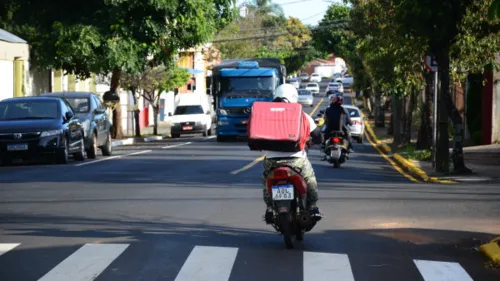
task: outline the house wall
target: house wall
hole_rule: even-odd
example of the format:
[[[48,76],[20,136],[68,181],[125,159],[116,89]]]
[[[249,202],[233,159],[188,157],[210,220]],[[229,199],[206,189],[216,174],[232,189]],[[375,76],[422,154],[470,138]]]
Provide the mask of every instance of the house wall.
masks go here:
[[[0,85],[2,85],[2,90],[0,93],[0,100],[17,96],[23,96],[27,94],[26,87],[27,89],[27,77],[29,77],[29,45],[22,43],[12,43],[0,41]]]

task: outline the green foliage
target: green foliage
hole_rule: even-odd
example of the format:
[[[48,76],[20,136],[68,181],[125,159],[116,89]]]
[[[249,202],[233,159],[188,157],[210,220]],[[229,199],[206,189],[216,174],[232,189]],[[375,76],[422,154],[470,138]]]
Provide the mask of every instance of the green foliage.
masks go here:
[[[488,15],[490,20],[495,20],[500,18],[500,0],[493,0],[493,1],[490,6],[488,11]]]
[[[153,1],[131,0],[109,0],[105,1],[93,0],[80,2],[57,0],[50,1],[4,0],[0,6],[0,24],[10,31],[27,40],[32,46],[32,62],[40,68],[60,68],[86,78],[92,73],[108,73],[116,68],[132,73],[142,71],[145,67],[149,56],[153,56],[155,65],[171,62],[177,50],[192,47],[209,40],[216,31],[229,23],[233,15],[231,8],[232,0],[163,0]]]
[[[407,159],[411,160],[426,161],[430,161],[432,158],[432,151],[429,149],[422,150],[418,150],[412,145],[408,145],[405,151],[401,152],[400,151],[400,155]]]

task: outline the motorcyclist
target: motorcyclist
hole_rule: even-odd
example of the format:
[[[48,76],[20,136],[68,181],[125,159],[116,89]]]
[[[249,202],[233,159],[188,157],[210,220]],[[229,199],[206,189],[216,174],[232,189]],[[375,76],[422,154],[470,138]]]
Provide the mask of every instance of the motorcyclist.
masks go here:
[[[330,106],[326,110],[324,115],[325,117],[326,128],[325,133],[325,142],[329,137],[329,133],[336,131],[343,131],[345,138],[348,142],[348,149],[350,154],[354,152],[351,138],[349,125],[352,125],[353,123],[350,118],[348,110],[342,107],[343,101],[343,97],[337,93],[335,93],[330,95]]]
[[[311,214],[315,219],[320,220],[322,216],[316,204],[318,198],[316,177],[312,166],[307,157],[307,152],[303,150],[295,153],[286,152],[266,151],[265,150],[266,156],[263,162],[264,167],[263,178],[263,197],[267,207],[265,217],[266,223],[272,223],[274,215],[272,205],[272,199],[266,187],[266,177],[274,168],[282,166],[288,166],[299,172],[306,182],[308,190],[306,200],[307,204],[306,208],[309,208]],[[279,102],[298,103],[298,91],[292,84],[281,84],[275,91],[273,98],[273,102]],[[322,138],[320,130],[316,125],[312,117],[306,114],[310,124],[310,136],[314,144],[321,144]]]

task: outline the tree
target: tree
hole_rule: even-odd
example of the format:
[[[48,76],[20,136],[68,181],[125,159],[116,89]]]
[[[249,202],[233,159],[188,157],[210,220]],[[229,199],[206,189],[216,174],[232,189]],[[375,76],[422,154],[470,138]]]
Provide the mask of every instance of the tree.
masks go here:
[[[119,91],[122,72],[136,73],[143,71],[149,61],[153,65],[167,64],[172,61],[177,50],[192,47],[209,40],[215,32],[228,24],[233,15],[231,8],[233,0],[168,0],[152,1],[130,0],[118,1],[114,0],[104,1],[94,0],[83,2],[56,0],[50,2],[22,0],[4,0],[0,15],[0,23],[9,30],[23,37],[31,43],[33,62],[41,68],[61,68],[80,77],[87,77],[92,73],[104,74],[112,71],[111,88]],[[114,135],[117,139],[122,137],[121,118],[121,107],[117,106],[113,113]],[[152,61],[147,57],[153,57]]]

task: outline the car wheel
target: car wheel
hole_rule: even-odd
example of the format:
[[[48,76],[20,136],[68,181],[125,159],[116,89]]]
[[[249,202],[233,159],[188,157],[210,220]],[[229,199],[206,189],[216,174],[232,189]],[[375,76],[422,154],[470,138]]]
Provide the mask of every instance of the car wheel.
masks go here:
[[[56,154],[56,163],[61,164],[66,164],[68,163],[69,155],[69,145],[66,137],[63,137],[62,140],[62,149],[59,149]]]
[[[108,138],[107,136],[106,143],[101,148],[101,152],[103,156],[111,156],[112,154],[112,142],[111,135],[112,134],[108,133]]]
[[[209,128],[207,134],[209,135],[207,136],[212,136],[212,126],[209,127],[211,128]]]
[[[180,136],[180,134],[171,134],[171,137],[174,138],[179,138]]]
[[[313,107],[314,105],[315,104],[311,104],[310,107]]]
[[[84,139],[82,137],[80,147],[80,151],[76,153],[73,154],[73,157],[78,161],[84,161],[85,159],[86,154],[85,149]],[[83,132],[82,135],[83,137]]]
[[[87,151],[87,157],[91,159],[95,159],[97,154],[97,136],[95,132],[94,132],[90,140],[89,148]]]
[[[203,137],[207,137],[208,133],[208,131],[207,127],[204,127]]]
[[[361,135],[359,138],[358,136],[357,142],[361,144],[362,142],[363,144],[363,138]]]

